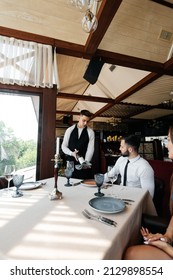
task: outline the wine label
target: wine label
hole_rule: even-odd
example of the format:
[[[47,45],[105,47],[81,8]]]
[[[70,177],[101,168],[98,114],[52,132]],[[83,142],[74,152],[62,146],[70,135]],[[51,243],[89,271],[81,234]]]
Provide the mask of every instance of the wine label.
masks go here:
[[[83,164],[85,161],[83,157],[79,157],[78,160],[80,164]]]

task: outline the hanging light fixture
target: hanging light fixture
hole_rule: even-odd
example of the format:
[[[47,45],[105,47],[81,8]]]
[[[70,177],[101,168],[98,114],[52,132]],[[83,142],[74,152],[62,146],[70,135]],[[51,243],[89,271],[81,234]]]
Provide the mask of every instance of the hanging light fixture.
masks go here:
[[[84,11],[84,12],[89,8],[90,8],[95,0],[68,0],[68,3],[72,5],[73,6],[74,6],[80,10],[80,11]]]
[[[95,15],[88,9],[85,14],[85,15],[82,20],[82,27],[84,31],[88,33],[93,32],[97,29],[98,23],[98,21]]]
[[[67,0],[68,4],[69,4],[78,8],[81,10],[85,11],[93,5],[93,2],[99,2],[103,0]]]
[[[97,8],[98,2],[102,1],[100,0],[68,0],[68,3],[74,6],[80,10],[81,11],[86,13],[82,19],[82,27],[84,31],[88,33],[93,32],[97,29],[98,23],[98,21],[96,17]]]
[[[92,0],[92,4],[91,8],[88,8],[82,20],[82,27],[84,31],[88,33],[93,32],[97,29],[98,23],[98,21],[96,17],[98,3],[94,0],[93,2]]]
[[[84,12],[92,7],[93,3],[94,0],[76,0],[76,6],[80,11]]]

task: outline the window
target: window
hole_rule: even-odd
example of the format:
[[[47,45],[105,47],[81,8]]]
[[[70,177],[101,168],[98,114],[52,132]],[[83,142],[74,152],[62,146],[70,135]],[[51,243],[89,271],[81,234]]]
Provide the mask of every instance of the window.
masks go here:
[[[0,92],[0,105],[2,95],[16,96],[16,99],[21,96],[26,101],[26,97],[32,100],[34,111],[34,115],[36,118],[38,135],[36,142],[37,149],[35,159],[37,168],[36,173],[36,180],[52,176],[52,170],[51,165],[49,168],[45,166],[45,162],[51,162],[52,155],[54,155],[55,129],[55,109],[56,95],[57,91],[55,85],[59,85],[57,64],[56,57],[56,50],[54,47],[54,53],[52,46],[20,40],[3,36],[0,35],[0,85],[2,85]],[[21,165],[21,156],[24,152],[26,147],[25,145],[18,156],[14,155],[15,151],[17,153],[19,149],[18,144],[18,136],[8,124],[4,125],[4,121],[0,118],[0,128],[5,130],[0,134],[0,176],[2,173],[2,164],[10,158],[11,160],[16,161],[17,168],[25,167],[25,164]],[[12,106],[14,110],[12,114],[12,109],[10,109],[10,103],[5,106],[6,110],[2,115],[10,116],[12,121],[18,114],[19,118],[17,122],[19,130],[23,132],[22,137],[24,137],[24,129],[26,125],[29,132],[29,125],[27,125],[27,121],[23,121],[24,116],[27,116],[27,109],[22,113],[20,108],[17,107],[19,102],[15,102]],[[49,135],[48,140],[48,145],[43,139]],[[32,128],[28,135],[32,135],[33,131],[33,125]],[[11,135],[9,137],[6,133],[11,131]],[[25,86],[27,86],[27,90],[25,91]],[[50,92],[51,98],[48,97]],[[22,119],[23,123],[19,124]],[[49,126],[45,125],[49,122]],[[32,125],[35,122],[31,121]],[[32,153],[34,149],[29,154],[33,154]],[[8,154],[7,151],[7,145],[8,147]],[[10,100],[11,103],[12,98]]]
[[[38,129],[39,107],[39,96],[34,95],[18,94],[14,94],[5,92],[0,92],[0,176],[4,175],[3,174],[5,164],[15,164],[17,170],[22,170],[25,176],[25,180],[36,180],[37,151]]]

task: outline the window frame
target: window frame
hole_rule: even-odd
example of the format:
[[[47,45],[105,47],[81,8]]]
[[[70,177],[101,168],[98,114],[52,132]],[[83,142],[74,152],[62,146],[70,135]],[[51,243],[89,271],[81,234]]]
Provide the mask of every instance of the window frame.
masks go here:
[[[55,136],[56,130],[56,97],[57,89],[55,85],[52,89],[44,88],[36,88],[23,86],[13,85],[5,85],[0,83],[0,92],[7,92],[12,94],[25,95],[38,95],[40,98],[39,119],[38,126],[38,134],[37,151],[36,174],[36,180],[39,180],[51,177],[53,177],[53,162],[51,160],[54,156],[56,149],[56,134]]]

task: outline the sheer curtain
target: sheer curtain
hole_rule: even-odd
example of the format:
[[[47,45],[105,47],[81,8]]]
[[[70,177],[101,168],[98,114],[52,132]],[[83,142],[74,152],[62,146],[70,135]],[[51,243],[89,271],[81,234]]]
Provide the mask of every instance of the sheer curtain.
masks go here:
[[[56,59],[55,50],[54,51],[54,56],[52,46],[48,45],[41,44],[33,42],[20,40],[3,36],[0,36],[0,82],[4,84],[17,84],[22,86],[27,85],[25,86],[43,87],[52,88],[54,82],[59,88],[58,79],[58,70],[55,66],[58,64],[54,60]]]

